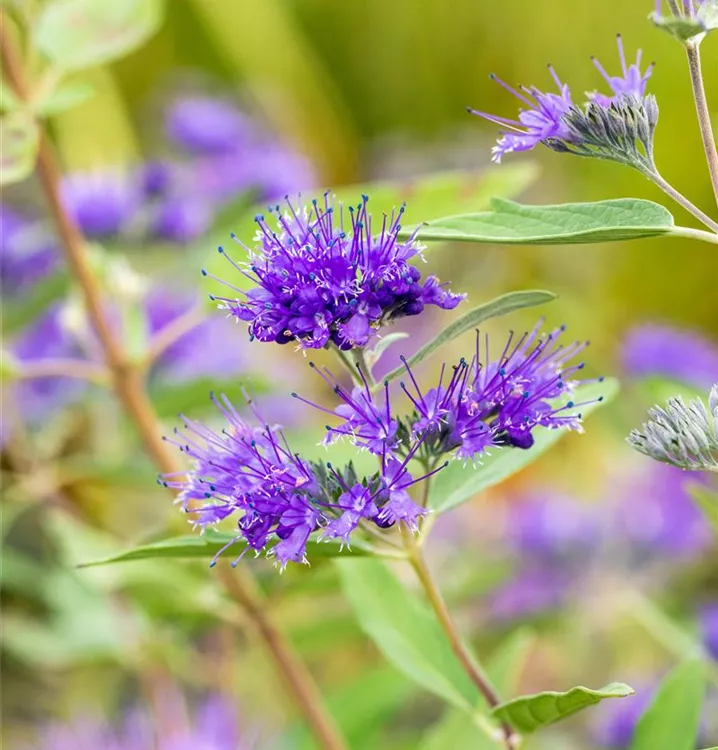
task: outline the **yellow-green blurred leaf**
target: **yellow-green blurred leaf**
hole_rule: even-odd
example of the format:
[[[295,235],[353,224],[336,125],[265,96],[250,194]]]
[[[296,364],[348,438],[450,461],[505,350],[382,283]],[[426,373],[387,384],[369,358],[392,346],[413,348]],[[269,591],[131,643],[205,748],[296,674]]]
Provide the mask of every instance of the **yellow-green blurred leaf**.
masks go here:
[[[145,43],[161,26],[164,13],[164,0],[123,0],[116,2],[109,0],[55,0],[47,4],[37,21],[35,31],[35,41],[39,50],[49,59],[64,70],[77,70],[102,64],[123,56]]]
[[[30,175],[34,168],[39,142],[39,130],[32,116],[24,111],[16,111],[1,117],[0,122],[0,141],[2,145],[2,152],[0,156],[0,184],[6,185],[22,181]]]

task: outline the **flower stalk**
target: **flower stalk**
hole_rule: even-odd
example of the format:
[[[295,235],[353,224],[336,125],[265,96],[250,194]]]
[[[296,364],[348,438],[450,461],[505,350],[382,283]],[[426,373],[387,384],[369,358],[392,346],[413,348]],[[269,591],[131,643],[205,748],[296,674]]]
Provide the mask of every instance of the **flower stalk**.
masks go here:
[[[403,527],[402,533],[408,559],[443,630],[446,634],[452,649],[467,674],[492,710],[502,702],[489,678],[465,647],[443,596],[426,563],[421,546],[410,531]],[[515,734],[509,723],[503,722],[501,728],[503,736],[502,741],[507,750],[513,750],[517,747]]]
[[[146,391],[143,373],[128,356],[121,341],[115,336],[105,312],[100,286],[90,263],[82,234],[64,208],[60,190],[61,178],[53,150],[44,129],[40,128],[37,167],[38,176],[69,267],[81,290],[88,317],[102,349],[111,378],[114,392],[136,429],[148,453],[161,471],[167,473],[181,472],[183,468],[168,450],[161,436],[160,423]],[[308,671],[281,631],[274,626],[266,615],[253,583],[246,573],[242,579],[235,578],[227,573],[222,576],[223,583],[232,597],[239,602],[258,630],[274,662],[323,750],[346,750],[346,744],[324,706],[317,687]],[[0,10],[0,54],[6,79],[20,100],[27,103],[31,96],[18,53],[9,34],[6,13]]]
[[[703,224],[710,229],[713,233],[718,234],[718,223],[712,219],[663,178],[657,170],[640,168],[641,173],[667,195]]]
[[[693,93],[701,135],[716,204],[718,207],[718,150],[712,127],[709,108],[706,95],[702,72],[699,43],[693,40],[688,40],[685,45],[688,59],[690,75]]]

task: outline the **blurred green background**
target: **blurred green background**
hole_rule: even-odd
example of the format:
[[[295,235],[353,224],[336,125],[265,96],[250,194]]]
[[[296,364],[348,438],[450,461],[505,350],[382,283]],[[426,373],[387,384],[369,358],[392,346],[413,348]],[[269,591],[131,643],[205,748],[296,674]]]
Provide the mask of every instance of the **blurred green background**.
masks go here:
[[[168,0],[165,25],[146,45],[118,63],[82,74],[96,85],[99,95],[49,122],[65,171],[140,162],[151,145],[159,103],[188,81],[236,95],[263,113],[272,126],[311,158],[327,188],[396,177],[410,185],[414,176],[453,168],[501,170],[489,162],[495,127],[465,113],[466,106],[513,117],[516,103],[487,76],[492,71],[508,82],[549,87],[548,61],[576,92],[596,88],[602,80],[588,58],[595,53],[609,70],[618,66],[615,33],[622,32],[629,53],[639,47],[658,64],[650,85],[662,109],[657,135],[657,163],[666,177],[705,209],[712,199],[681,47],[645,20],[653,2],[550,0],[494,3],[471,0],[366,0],[354,3],[311,0]],[[25,736],[31,723],[52,715],[71,716],[78,706],[112,712],[135,695],[166,691],[175,681],[198,693],[219,687],[239,695],[249,717],[291,728],[308,748],[265,658],[249,636],[236,637],[239,615],[229,608],[202,562],[149,564],[75,573],[73,563],[114,550],[166,523],[179,525],[163,495],[150,486],[154,473],[133,447],[117,448],[130,431],[114,435],[118,416],[106,402],[94,415],[79,416],[65,453],[83,453],[63,487],[48,524],[26,513],[15,530],[21,549],[43,561],[31,564],[16,557],[9,597],[24,615],[10,623],[4,697],[10,737]],[[568,247],[443,246],[430,249],[427,272],[436,272],[476,304],[512,288],[546,288],[560,297],[544,310],[552,326],[566,321],[575,337],[591,339],[591,372],[617,373],[617,347],[626,329],[635,322],[660,321],[718,336],[718,259],[714,247],[679,239]],[[357,628],[339,594],[333,567],[320,561],[308,571],[292,569],[279,579],[269,566],[258,568],[278,621],[284,624],[330,696],[330,704],[349,721],[353,748],[416,748],[418,733],[442,708],[385,665]],[[663,668],[672,662],[662,646],[645,642],[636,623],[618,623],[612,650],[602,641],[603,663],[589,663],[603,619],[577,625],[578,612],[548,626],[523,689],[625,678],[616,671]],[[543,481],[597,501],[611,494],[604,482],[611,469],[637,460],[622,443],[623,434],[640,419],[653,394],[627,387],[619,402],[591,421],[591,441],[565,441],[541,466],[515,482],[519,488]],[[539,150],[506,161],[536,163],[540,175],[520,200],[547,203],[632,196],[664,201],[654,186],[625,167]],[[212,233],[170,261],[203,294],[198,275],[230,228],[247,220],[238,208],[236,222],[229,211]],[[475,539],[465,540],[472,567],[449,592],[457,604],[471,594],[461,613],[463,624],[476,623],[476,599],[487,585]],[[718,44],[706,43],[704,61],[709,100],[718,106]],[[300,353],[285,351],[266,366],[306,379]],[[697,591],[718,587],[714,568],[685,575]],[[489,327],[497,331],[533,324],[534,310]],[[584,750],[571,739],[558,734],[547,739],[549,750]],[[44,473],[38,472],[38,486],[24,484],[20,492],[42,497]],[[481,649],[493,649],[501,634],[481,634]],[[693,225],[676,207],[677,222]],[[566,643],[575,657],[559,658]]]
[[[66,166],[71,169],[136,158],[143,148],[139,133],[151,115],[152,102],[181,74],[198,75],[256,101],[276,128],[312,157],[327,187],[384,176],[403,176],[438,168],[487,165],[495,127],[465,113],[466,105],[512,117],[517,103],[487,77],[493,71],[508,82],[550,87],[545,65],[549,61],[576,92],[594,89],[602,81],[588,58],[595,53],[609,69],[618,65],[614,34],[622,32],[629,53],[641,46],[645,59],[659,62],[650,84],[662,107],[657,137],[658,164],[665,176],[699,206],[710,207],[711,197],[682,49],[647,22],[645,3],[608,0],[600,3],[548,0],[497,5],[458,0],[449,7],[437,0],[347,3],[313,0],[280,1],[172,0],[163,30],[140,50],[102,73],[104,94],[58,118],[53,124]],[[711,247],[682,241],[651,241],[603,247],[501,249],[455,248],[442,254],[441,264],[466,274],[479,262],[493,270],[481,280],[541,284],[582,302],[574,314],[584,312],[590,338],[604,341],[632,319],[654,317],[718,332],[718,309],[713,298],[715,261]],[[525,199],[536,203],[632,196],[661,200],[661,194],[640,175],[618,165],[563,156],[540,149],[529,157],[540,164],[542,177]],[[704,62],[709,101],[718,100],[718,48],[705,43]],[[678,221],[691,222],[676,209]]]

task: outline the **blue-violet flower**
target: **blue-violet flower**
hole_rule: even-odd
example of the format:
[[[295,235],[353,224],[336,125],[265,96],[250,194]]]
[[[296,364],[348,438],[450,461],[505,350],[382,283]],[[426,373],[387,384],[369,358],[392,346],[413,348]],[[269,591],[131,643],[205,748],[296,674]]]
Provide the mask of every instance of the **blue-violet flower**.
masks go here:
[[[402,316],[419,314],[428,303],[446,309],[454,309],[466,296],[450,293],[433,275],[421,283],[421,272],[407,261],[421,253],[421,247],[414,237],[399,241],[403,206],[389,218],[385,216],[379,233],[374,237],[365,195],[357,207],[348,207],[348,220],[341,207],[338,213],[326,194],[323,208],[314,200],[310,208],[297,210],[287,198],[287,212],[274,208],[277,230],[272,230],[262,215],[258,217],[257,250],[245,249],[250,257],[247,263],[236,263],[220,248],[238,272],[257,285],[247,293],[224,282],[243,297],[214,297],[229,314],[248,323],[250,335],[259,340],[284,344],[294,340],[303,348],[322,348],[331,342],[343,349],[365,346],[381,326]]]

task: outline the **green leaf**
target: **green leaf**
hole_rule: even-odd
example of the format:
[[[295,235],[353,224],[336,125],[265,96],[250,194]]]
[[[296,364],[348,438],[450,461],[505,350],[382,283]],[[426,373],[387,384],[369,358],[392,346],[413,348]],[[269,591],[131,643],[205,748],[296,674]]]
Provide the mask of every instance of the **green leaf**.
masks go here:
[[[492,201],[492,211],[448,217],[431,221],[419,231],[419,239],[426,241],[457,241],[481,243],[534,245],[577,244],[626,240],[645,238],[669,233],[674,226],[674,218],[667,209],[654,202],[636,199],[621,199],[598,202],[540,206],[529,206],[498,198]],[[403,229],[403,236],[411,233],[413,228]]]
[[[358,622],[388,661],[422,687],[455,706],[471,713],[479,703],[480,695],[454,654],[444,633],[428,607],[403,585],[383,562],[374,558],[367,558],[362,560],[337,559],[335,563],[339,571],[344,592],[354,610]]]
[[[84,563],[78,566],[83,568],[108,564],[157,558],[206,558],[207,562],[225,546],[236,538],[236,534],[207,529],[204,534],[194,534],[157,540],[135,547],[105,558]],[[317,541],[315,537],[308,542],[307,549],[307,557],[333,557],[340,554],[348,556],[362,556],[370,553],[371,547],[360,540],[352,540],[352,547],[341,550],[341,545],[334,540]],[[247,547],[243,540],[239,540],[221,554],[223,556],[235,558]]]
[[[429,506],[439,513],[445,512],[470,499],[479,493],[502,482],[531,464],[569,432],[563,429],[552,430],[543,428],[536,428],[534,445],[528,450],[507,448],[495,451],[489,456],[482,459],[482,463],[476,467],[466,466],[461,461],[455,461],[438,473],[432,485]],[[601,382],[588,384],[577,388],[571,398],[578,403],[603,397],[602,401],[593,403],[580,408],[581,414],[585,417],[614,398],[620,388],[617,380],[608,379]]]
[[[6,185],[22,181],[28,177],[34,169],[39,143],[39,130],[32,116],[27,111],[20,110],[4,115],[0,120],[0,142],[2,142],[2,152],[0,156],[0,184]]]
[[[649,15],[649,19],[658,27],[670,34],[683,43],[705,33],[705,29],[702,23],[698,19],[694,19],[687,17],[678,17],[671,15],[666,17],[654,12]]]
[[[639,721],[630,750],[694,750],[699,730],[706,684],[706,674],[705,665],[698,659],[690,659],[679,665],[663,679],[656,695],[651,704]]]
[[[423,737],[417,750],[496,750],[497,746],[496,742],[488,737],[485,731],[479,728],[469,714],[455,709],[449,709],[439,722]],[[535,641],[535,636],[528,630],[520,629],[502,643],[487,663],[487,671],[499,695],[509,694],[514,691],[519,672],[522,668]]]
[[[231,381],[205,376],[186,381],[172,380],[165,376],[161,364],[156,378],[151,378],[150,393],[153,404],[160,417],[176,417],[178,413],[191,414],[206,411],[214,411],[215,407],[209,397],[211,392],[226,393],[232,398],[232,394],[237,394],[237,398],[241,397],[236,379]],[[250,386],[253,393],[259,396],[269,392],[271,385],[260,376],[252,374],[242,378],[244,383]]]
[[[35,38],[38,49],[50,60],[64,70],[77,70],[103,64],[120,58],[142,45],[157,32],[163,20],[164,0],[123,0],[119,3],[106,0],[56,0],[46,5],[38,19],[35,30]]]
[[[599,690],[594,690],[578,686],[566,692],[548,691],[532,695],[520,697],[500,705],[492,711],[495,717],[510,724],[520,733],[530,733],[562,720],[580,711],[605,699],[628,697],[636,692],[630,687],[622,683],[612,683]]]
[[[552,301],[557,296],[550,292],[537,290],[528,290],[508,293],[476,307],[466,313],[457,319],[415,353],[408,361],[409,365],[414,365],[424,360],[445,344],[487,320],[505,315],[520,309],[536,306]],[[392,380],[407,371],[402,365],[388,373],[382,381],[376,387],[383,387],[383,380]]]
[[[718,493],[702,485],[696,484],[692,484],[688,486],[688,491],[694,502],[698,505],[710,524],[717,537],[718,535]]]
[[[38,102],[34,104],[33,109],[39,116],[44,117],[53,116],[79,105],[91,98],[95,93],[94,87],[87,83],[79,82],[68,82],[62,84]]]

